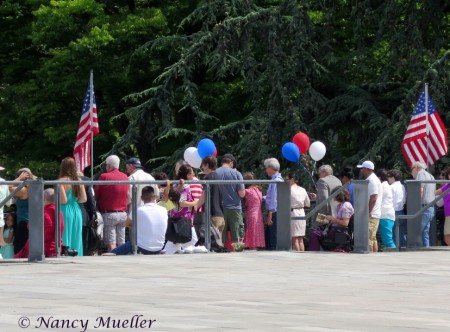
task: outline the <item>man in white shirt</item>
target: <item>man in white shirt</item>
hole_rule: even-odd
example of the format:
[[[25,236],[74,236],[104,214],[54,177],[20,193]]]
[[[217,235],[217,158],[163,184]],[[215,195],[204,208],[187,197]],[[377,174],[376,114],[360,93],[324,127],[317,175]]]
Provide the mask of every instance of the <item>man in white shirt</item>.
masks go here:
[[[145,172],[141,163],[138,158],[128,158],[126,165],[126,170],[129,175],[128,179],[131,181],[155,181],[154,177],[150,174]],[[137,205],[139,206],[143,204],[142,200],[140,199],[143,187],[150,185],[148,184],[138,184],[137,187],[137,198],[138,200]],[[132,193],[132,185],[130,185],[128,196],[128,211],[131,211]],[[153,184],[152,186],[157,197],[159,197],[159,190],[157,185]]]
[[[381,215],[382,189],[381,182],[374,172],[374,163],[370,161],[364,161],[361,165],[357,165],[357,168],[360,168],[360,173],[363,177],[365,179],[369,181],[368,189],[369,201],[369,249],[373,252],[378,252],[378,245],[376,237],[377,232]]]
[[[156,203],[156,195],[153,187],[149,186],[145,186],[142,190],[141,198],[144,204],[137,209],[137,237],[138,253],[146,255],[155,254],[159,254],[164,246],[167,227],[168,216],[167,211],[164,207],[160,206]],[[112,252],[117,255],[126,255],[132,253],[132,244],[130,240],[122,245],[114,249]],[[131,228],[133,217],[131,213],[130,214],[126,221],[126,226]]]
[[[402,176],[400,170],[395,169],[388,171],[388,181],[391,187],[393,195],[393,201],[395,213],[395,216],[404,215],[404,207],[406,203],[406,191],[404,186],[401,182]],[[399,219],[399,235],[400,243],[396,243],[396,245],[402,247],[406,247],[407,241],[407,219]],[[394,235],[394,240],[396,240],[395,237]]]

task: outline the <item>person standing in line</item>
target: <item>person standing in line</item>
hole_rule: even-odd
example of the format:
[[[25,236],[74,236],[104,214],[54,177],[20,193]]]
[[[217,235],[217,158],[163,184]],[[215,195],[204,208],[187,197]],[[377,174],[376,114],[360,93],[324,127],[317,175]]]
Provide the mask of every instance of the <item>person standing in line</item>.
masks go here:
[[[242,208],[241,199],[245,197],[245,187],[243,183],[238,184],[227,184],[221,185],[222,193],[222,204],[224,215],[225,224],[222,236],[222,239],[224,243],[228,241],[228,230],[230,230],[231,236],[231,242],[238,245],[242,242],[244,235],[244,228]],[[216,172],[220,180],[239,180],[244,181],[241,173],[235,169],[236,165],[236,158],[231,154],[226,154],[222,156],[221,167],[216,170]]]
[[[194,252],[209,252],[204,245],[205,243],[205,225],[203,221],[203,209],[201,206],[197,206],[194,216],[193,224],[198,238],[198,240],[194,248]],[[203,192],[203,188],[201,184],[189,184],[189,189],[194,200],[195,201],[199,201],[200,197],[201,197]],[[187,174],[187,181],[196,181],[200,180],[196,176],[196,175],[193,167],[192,171]]]
[[[431,206],[424,211],[421,218],[422,241],[423,247],[429,247],[430,245],[429,237],[430,223],[434,216],[434,206]],[[424,162],[412,162],[411,169],[411,173],[414,179],[420,181],[426,181],[435,180],[432,174],[426,171],[427,166]],[[436,185],[435,183],[421,183],[420,193],[422,208],[430,203],[435,199]]]
[[[268,231],[269,245],[267,246],[268,250],[276,250],[277,246],[277,185],[272,183],[271,183],[268,188],[266,196],[265,201],[267,212],[267,219]],[[266,173],[272,180],[280,182],[284,181],[280,173],[280,164],[276,158],[269,158],[264,161],[264,165]]]
[[[352,182],[354,178],[353,168],[347,166],[340,172],[339,177],[342,183],[342,185],[344,185],[348,183],[347,189],[350,193],[350,202],[354,207],[354,185]]]
[[[127,216],[127,203],[129,190],[129,186],[127,184],[111,185],[103,185],[99,184],[94,187],[95,195],[99,211],[102,215],[104,224],[104,234],[103,238],[108,252],[121,245],[125,242],[125,223]],[[128,181],[128,176],[119,170],[120,160],[118,156],[115,155],[111,155],[106,158],[106,172],[101,174],[98,179],[100,181]]]
[[[25,185],[18,191],[14,195],[16,207],[17,221],[17,225],[16,229],[13,243],[14,247],[14,253],[16,254],[23,249],[28,240],[29,235],[28,228],[29,217],[28,198],[28,187]],[[22,168],[17,171],[15,182],[16,181],[36,180],[37,176],[34,176],[29,168]],[[10,185],[8,190],[12,193],[18,186]]]
[[[5,243],[4,245],[1,245],[0,250],[0,259],[12,259],[14,256],[14,249],[13,245],[14,231],[16,224],[16,215],[13,213],[9,213],[6,218],[6,220],[4,230],[0,235],[0,236]]]
[[[447,193],[443,198],[444,206],[445,220],[443,233],[444,235],[444,241],[447,246],[450,246],[450,193]],[[450,186],[450,184],[446,183],[441,188],[436,191],[436,195],[439,195],[446,191]],[[450,168],[447,168],[447,169],[444,174],[444,180],[450,180]]]
[[[83,224],[82,213],[79,203],[84,203],[87,201],[87,197],[84,185],[68,185],[64,184],[60,186],[63,187],[68,201],[64,204],[61,204],[61,211],[64,217],[64,221],[63,244],[72,250],[76,250],[79,256],[83,256],[83,249],[82,228]],[[76,167],[75,160],[71,157],[67,157],[62,160],[60,167],[59,181],[80,181]]]
[[[333,190],[338,187],[342,186],[342,182],[335,176],[333,174],[333,168],[329,165],[321,165],[318,170],[319,179],[316,184],[317,188],[317,196],[316,205],[317,205],[326,200],[327,200]],[[335,215],[337,210],[336,209],[338,204],[336,200],[333,200],[321,208],[318,212],[325,215]],[[312,228],[316,228],[320,225],[316,222],[317,216],[314,216],[312,223]]]
[[[289,173],[286,177],[286,182],[289,182],[291,187],[291,217],[300,217],[305,215],[304,207],[310,207],[310,200],[308,194],[305,189],[298,185],[298,180],[294,173]],[[305,235],[306,229],[306,220],[305,219],[301,220],[291,220],[291,230],[292,246],[292,250],[297,251],[305,251],[304,243],[303,240]]]
[[[357,165],[357,168],[360,168],[360,175],[365,179],[369,181],[368,187],[369,203],[369,221],[368,219],[369,227],[369,247],[370,251],[374,252],[378,252],[378,245],[376,237],[377,231],[379,226],[379,222],[381,215],[382,189],[381,182],[374,172],[375,167],[373,161],[364,161],[361,165]]]
[[[404,215],[404,209],[406,202],[406,191],[404,185],[401,183],[402,175],[400,171],[396,169],[388,170],[387,177],[388,181],[391,187],[393,196],[393,203],[396,216]],[[399,219],[399,243],[395,243],[398,246],[402,247],[406,247],[407,243],[407,219]],[[394,242],[396,241],[396,233],[394,237]]]
[[[224,250],[222,238],[222,234],[225,227],[224,215],[222,205],[222,194],[221,185],[217,184],[210,185],[210,205],[211,227],[212,233],[218,237],[214,237],[215,241],[211,243],[211,250],[216,251],[223,252]],[[213,156],[206,156],[202,161],[201,167],[205,176],[203,180],[220,180],[220,179],[216,172],[217,166],[217,159]],[[198,206],[202,206],[205,202],[206,198],[206,185],[198,202]]]
[[[56,228],[55,205],[54,188],[48,188],[44,190],[44,253],[45,257],[53,257],[57,256],[56,247],[56,241],[55,232]],[[29,254],[29,241],[27,241],[23,249],[16,254],[13,258],[28,258]],[[59,219],[60,225],[60,238],[62,238],[64,230],[64,217],[61,211],[60,213]],[[63,186],[61,186],[60,191],[60,199],[62,204],[67,203],[67,197]],[[60,245],[62,245],[64,241],[60,240],[61,241]]]
[[[129,176],[127,180],[134,181],[155,181],[155,178],[150,174],[144,171],[141,163],[139,159],[134,157],[128,159],[126,163],[126,169]],[[142,189],[148,185],[152,186],[157,197],[159,197],[159,187],[155,184],[137,184],[137,206],[143,205],[143,202],[141,198],[142,194]],[[129,212],[131,210],[132,196],[132,185],[130,184],[129,186],[128,199],[127,203]]]
[[[392,189],[387,180],[388,178],[388,174],[387,170],[383,169],[379,169],[376,173],[381,182],[382,188],[382,192],[381,213],[379,225],[381,235],[383,244],[385,248],[396,248],[393,238],[394,229],[395,221],[395,211],[393,202],[393,198]]]
[[[99,238],[97,241],[93,241],[90,231],[92,224],[96,224],[98,229],[98,225],[103,223],[98,216],[97,211],[94,190],[92,185],[89,184],[84,186],[85,188],[87,200],[83,203],[79,203],[81,209],[83,224],[82,222],[83,255],[86,256],[90,256],[97,255],[100,243]],[[79,170],[78,175],[82,181],[88,181],[91,179],[85,175],[81,172]]]
[[[246,229],[244,239],[245,246],[252,250],[265,247],[264,226],[262,210],[262,203],[263,199],[261,190],[259,186],[255,184],[246,184],[244,203],[245,205],[245,211]],[[256,180],[256,175],[252,172],[247,172],[243,174],[243,180]]]
[[[2,201],[8,196],[10,192],[9,191],[8,186],[4,185],[0,185],[0,201]],[[3,228],[5,224],[3,210],[4,212],[4,206],[0,206],[0,235],[3,234]],[[0,246],[3,246],[7,244],[4,240],[2,236],[0,236]],[[10,200],[4,205],[10,206],[11,200]],[[0,167],[0,171],[5,170],[5,168],[1,166]],[[0,182],[5,181],[4,179],[0,177]]]

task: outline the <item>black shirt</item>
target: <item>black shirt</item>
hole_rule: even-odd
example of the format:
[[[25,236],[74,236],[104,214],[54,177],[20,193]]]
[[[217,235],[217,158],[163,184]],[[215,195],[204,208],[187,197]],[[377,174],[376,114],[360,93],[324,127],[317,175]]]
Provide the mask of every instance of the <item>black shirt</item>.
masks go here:
[[[213,184],[211,185],[210,186],[210,191],[211,199],[210,197],[211,212],[211,216],[213,217],[218,216],[222,217],[224,216],[222,206],[222,196],[221,185],[217,184]],[[220,178],[218,174],[214,171],[205,176],[204,180],[220,180]],[[206,190],[206,186],[204,186],[203,190]]]

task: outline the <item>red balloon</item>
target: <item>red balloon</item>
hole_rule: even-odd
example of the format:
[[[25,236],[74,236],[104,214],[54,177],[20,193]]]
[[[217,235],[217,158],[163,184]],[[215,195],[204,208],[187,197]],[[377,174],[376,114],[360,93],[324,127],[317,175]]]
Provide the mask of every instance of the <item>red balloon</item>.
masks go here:
[[[299,132],[293,137],[292,141],[295,145],[296,144],[299,149],[301,153],[301,154],[305,154],[309,148],[310,144],[310,140],[308,136],[304,133],[303,132]]]
[[[217,157],[218,152],[216,146],[215,149],[213,156],[216,157]]]

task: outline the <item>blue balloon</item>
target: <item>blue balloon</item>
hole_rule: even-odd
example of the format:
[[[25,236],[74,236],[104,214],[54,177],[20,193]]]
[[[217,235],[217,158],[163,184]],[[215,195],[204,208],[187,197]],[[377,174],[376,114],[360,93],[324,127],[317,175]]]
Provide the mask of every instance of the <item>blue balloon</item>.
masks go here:
[[[206,139],[202,139],[198,144],[198,148],[197,146],[199,156],[203,159],[203,158],[207,156],[214,155],[215,151],[216,148],[214,143],[211,139],[205,138]]]
[[[295,144],[291,142],[287,142],[289,143],[285,143],[282,148],[282,154],[284,158],[292,162],[296,162],[299,161],[300,157],[300,153],[299,149],[296,144]]]

